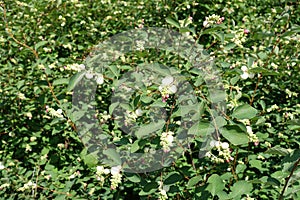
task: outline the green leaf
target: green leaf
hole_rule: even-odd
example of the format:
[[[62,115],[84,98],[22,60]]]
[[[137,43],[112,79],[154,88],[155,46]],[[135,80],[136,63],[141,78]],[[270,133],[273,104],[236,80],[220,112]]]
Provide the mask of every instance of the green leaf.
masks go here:
[[[80,156],[83,160],[86,165],[91,168],[95,167],[96,165],[97,167],[98,160],[97,153],[95,152],[88,154],[86,153],[88,153],[86,148],[84,148],[80,154]]]
[[[70,91],[74,89],[74,88],[80,81],[83,77],[85,73],[86,72],[80,72],[71,77],[70,81],[69,82],[67,90],[70,92]]]
[[[170,24],[171,25],[175,26],[176,28],[180,28],[180,26],[179,22],[177,22],[173,19],[171,17],[167,17],[166,20],[166,22]]]
[[[112,115],[114,110],[115,110],[115,108],[121,103],[117,102],[112,103],[109,107],[109,114]]]
[[[258,111],[254,108],[248,104],[242,104],[244,105],[239,106],[235,109],[234,110],[232,114],[232,116],[238,119],[250,119],[256,116],[256,115]]]
[[[251,194],[251,192],[253,188],[252,184],[243,180],[237,182],[232,186],[231,191],[230,195],[229,193],[230,198],[237,199],[241,199],[241,196],[245,194]]]
[[[54,80],[53,85],[54,86],[58,85],[67,84],[69,83],[69,79],[65,78],[61,78],[61,79]]]
[[[264,168],[262,166],[262,161],[258,160],[250,160],[249,163],[251,167],[256,168],[262,172],[263,170],[264,172]]]
[[[220,176],[216,174],[214,174],[209,177],[208,182],[209,183],[206,189],[214,196],[215,196],[219,193],[223,191],[225,188],[225,184]]]
[[[286,149],[279,146],[275,146],[271,148],[264,152],[267,154],[278,155],[280,155],[285,156],[289,154],[289,151]]]
[[[254,73],[261,73],[263,75],[280,75],[279,73],[272,70],[273,71],[260,67],[256,67],[251,69],[250,68],[249,72]]]
[[[288,126],[287,127],[291,130],[300,130],[300,119],[294,119],[296,120],[291,120],[287,122]]]
[[[172,172],[168,174],[164,182],[164,184],[168,185],[172,185],[182,180],[183,177],[177,172]]]
[[[165,121],[164,120],[160,120],[157,122],[153,122],[149,124],[141,126],[135,133],[135,135],[139,138],[143,137],[160,129],[162,129],[165,124]]]
[[[69,116],[72,121],[75,122],[82,118],[86,113],[86,111],[75,111],[71,113],[70,116]]]
[[[230,43],[228,44],[223,48],[226,50],[230,50],[234,48],[235,46],[236,48],[236,44],[234,43]]]
[[[115,77],[119,77],[119,73],[120,75],[118,67],[115,65],[109,65],[108,67]]]
[[[187,188],[191,188],[197,184],[202,180],[202,176],[198,175],[198,176],[193,177],[188,181]]]
[[[268,55],[264,52],[259,52],[258,54],[259,58],[263,60],[268,58]]]
[[[49,42],[47,41],[42,41],[38,42],[35,46],[35,50],[38,50],[38,48],[43,46]]]
[[[154,182],[149,182],[151,183],[147,183],[142,190],[142,191],[139,192],[139,195],[143,196],[151,194],[156,192],[158,187],[158,184]]]
[[[121,165],[122,163],[119,153],[114,149],[110,148],[109,149],[103,150],[103,154],[107,155],[109,158],[110,159],[113,161],[115,162],[112,164]]]
[[[218,127],[214,127],[219,129],[227,124],[226,120],[222,117],[220,116],[217,116],[214,120],[214,124]]]
[[[135,183],[139,183],[141,180],[141,178],[136,174],[129,174],[125,177],[130,181]]]
[[[237,126],[233,125],[234,126],[229,126],[220,130],[222,135],[231,143],[235,145],[240,145],[247,144],[249,142],[248,135]]]

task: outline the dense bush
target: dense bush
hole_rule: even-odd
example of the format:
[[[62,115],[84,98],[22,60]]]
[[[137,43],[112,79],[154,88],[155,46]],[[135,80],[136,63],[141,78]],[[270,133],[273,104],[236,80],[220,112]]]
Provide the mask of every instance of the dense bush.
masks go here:
[[[300,81],[299,52],[300,47],[299,24],[300,9],[298,1],[244,1],[240,0],[228,1],[219,0],[205,1],[157,1],[71,0],[23,1],[8,0],[0,2],[1,7],[0,42],[1,47],[0,70],[0,195],[1,199],[244,199],[300,199],[300,156],[300,118],[299,87]],[[149,43],[131,38],[134,33],[145,34],[145,30],[164,30],[171,30],[176,40],[178,32],[188,41],[195,42],[180,43],[189,51],[164,48],[164,40],[169,41],[164,31],[155,38],[159,48],[149,48]],[[150,153],[155,152],[167,160],[144,160],[134,174],[130,170],[130,164],[123,161],[128,156],[134,161],[133,153]],[[90,136],[90,132],[95,133],[95,126],[83,134],[82,122],[94,119],[101,133]],[[114,52],[108,54],[109,66],[92,59],[108,48]],[[90,98],[83,94],[95,86],[96,92],[91,101],[92,111],[80,102]],[[198,68],[190,57],[214,64]],[[121,55],[117,55],[128,42],[137,46]],[[124,37],[119,44],[105,43],[119,36]],[[189,54],[195,47],[202,50],[195,55]],[[88,85],[93,76],[98,85]],[[135,135],[127,134],[135,130]],[[128,151],[129,155],[121,154]]]

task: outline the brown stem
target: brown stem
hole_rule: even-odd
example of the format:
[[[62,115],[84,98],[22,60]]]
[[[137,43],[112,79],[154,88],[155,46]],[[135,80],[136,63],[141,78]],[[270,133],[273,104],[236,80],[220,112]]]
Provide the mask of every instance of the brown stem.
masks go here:
[[[300,162],[300,157],[294,164],[292,169],[288,177],[286,178],[285,183],[285,184],[279,197],[279,200],[283,200],[284,193],[288,185],[289,181],[291,178],[293,174],[297,168]]]

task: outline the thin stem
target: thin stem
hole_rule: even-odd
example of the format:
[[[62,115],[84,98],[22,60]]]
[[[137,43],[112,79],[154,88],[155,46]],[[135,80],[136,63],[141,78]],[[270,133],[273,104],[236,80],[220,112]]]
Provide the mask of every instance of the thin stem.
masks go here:
[[[286,178],[285,183],[285,184],[279,197],[279,200],[283,200],[284,194],[285,191],[288,185],[289,181],[291,178],[293,174],[297,168],[300,162],[300,157],[294,164],[292,169],[288,177]]]

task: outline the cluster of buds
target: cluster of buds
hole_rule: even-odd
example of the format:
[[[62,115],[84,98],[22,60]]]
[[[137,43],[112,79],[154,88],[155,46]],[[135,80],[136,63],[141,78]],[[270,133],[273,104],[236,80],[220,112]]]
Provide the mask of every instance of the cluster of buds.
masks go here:
[[[229,162],[234,158],[230,156],[231,151],[227,142],[222,142],[213,140],[213,141],[210,142],[210,146],[218,151],[218,156],[215,155],[211,152],[210,151],[206,153],[206,156],[212,159],[213,162],[220,163],[224,163],[224,161]]]
[[[163,182],[161,181],[157,182],[159,183],[159,189],[158,187],[159,193],[159,198],[157,199],[161,200],[165,200],[168,199],[167,192],[164,186],[163,187]]]
[[[163,132],[160,138],[160,145],[162,145],[163,149],[163,151],[167,153],[168,152],[170,151],[170,147],[172,146],[172,143],[174,139],[173,134],[174,136],[174,132],[169,131],[167,132]]]
[[[72,64],[64,66],[64,69],[67,70],[75,71],[79,72],[85,70],[85,65],[83,64],[79,64],[75,63],[73,64]]]
[[[100,181],[100,185],[103,186],[105,179],[105,175],[107,175],[111,172],[110,171],[109,169],[106,169],[102,166],[97,166],[96,171],[96,176],[98,181]]]
[[[26,98],[26,97],[23,93],[19,92],[18,95],[17,95],[20,100],[25,100]]]
[[[99,114],[100,122],[103,123],[104,123],[111,118],[111,115],[106,112],[108,111],[104,111],[103,113],[96,114],[96,118]]]
[[[253,142],[256,147],[259,143],[259,140],[257,136],[253,133],[251,126],[246,126],[247,131],[250,142]]]
[[[169,76],[162,79],[162,83],[159,87],[159,90],[162,96],[162,101],[164,102],[168,101],[167,100],[170,96],[170,94],[173,94],[177,92],[177,88],[175,84],[174,83],[174,78],[170,76]]]
[[[122,180],[122,174],[120,173],[121,169],[121,166],[114,166],[116,167],[112,167],[110,171],[112,176],[111,177],[110,182],[111,180],[111,189],[114,189],[112,190],[116,189],[121,182]]]
[[[18,191],[23,191],[31,189],[33,190],[34,189],[38,186],[30,180],[29,182],[23,185],[23,187],[18,188]]]
[[[48,106],[46,106],[46,112],[48,113],[53,117],[64,118],[62,114],[63,113],[62,109],[54,110],[56,109],[51,108]]]
[[[242,44],[243,43],[246,41],[246,37],[248,33],[249,35],[250,31],[247,29],[243,29],[241,28],[237,30],[232,30],[233,35],[234,33],[234,38],[231,39],[231,42],[235,43],[238,46],[242,48],[243,47]]]
[[[141,109],[137,109],[134,111],[130,111],[126,110],[125,117],[125,121],[124,123],[127,127],[127,125],[133,123],[131,122],[135,122],[138,117],[141,116],[142,116],[143,112]]]
[[[214,15],[207,16],[209,17],[205,17],[205,21],[203,22],[203,26],[206,28],[214,24],[220,24],[224,21],[224,17],[220,17],[219,15],[212,14]]]

